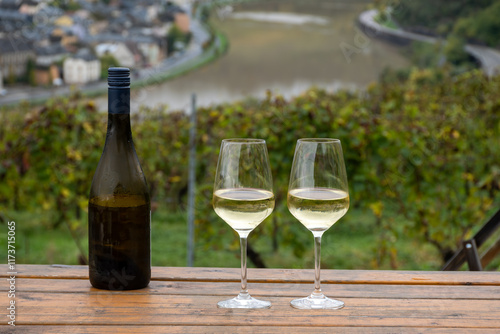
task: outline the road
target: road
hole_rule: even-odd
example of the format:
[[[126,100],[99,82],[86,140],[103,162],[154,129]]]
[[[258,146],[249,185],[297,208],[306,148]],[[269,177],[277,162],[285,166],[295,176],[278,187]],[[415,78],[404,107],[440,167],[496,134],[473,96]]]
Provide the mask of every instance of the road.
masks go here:
[[[146,81],[150,78],[160,73],[167,73],[181,65],[189,62],[202,55],[204,51],[202,45],[209,41],[211,36],[207,29],[202,25],[200,21],[196,19],[192,19],[190,27],[192,35],[191,42],[185,50],[177,53],[166,59],[160,64],[154,67],[138,70],[137,75],[134,80]]]
[[[375,19],[378,13],[378,10],[369,10],[360,14],[359,19],[360,23],[371,31],[370,36],[376,37],[377,35],[382,33],[404,39],[410,40],[414,40],[431,43],[437,43],[440,39],[428,36],[405,31],[400,29],[392,29],[379,24]],[[465,45],[465,51],[471,55],[479,61],[483,70],[489,77],[499,73],[500,67],[500,50],[488,47],[469,44]]]

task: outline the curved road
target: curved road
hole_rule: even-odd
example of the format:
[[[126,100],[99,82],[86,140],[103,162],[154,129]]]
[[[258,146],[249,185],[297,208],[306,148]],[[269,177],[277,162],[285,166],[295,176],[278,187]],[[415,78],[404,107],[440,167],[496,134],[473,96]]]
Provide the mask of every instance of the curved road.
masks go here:
[[[414,40],[431,43],[437,43],[440,39],[437,38],[396,29],[392,29],[384,26],[376,22],[375,18],[378,14],[378,10],[370,10],[360,13],[359,20],[362,25],[372,31],[371,35],[375,36],[380,33],[393,36],[399,38],[409,40]],[[489,77],[499,73],[500,67],[500,50],[483,46],[468,44],[465,47],[465,51],[478,60],[481,64],[483,70]]]

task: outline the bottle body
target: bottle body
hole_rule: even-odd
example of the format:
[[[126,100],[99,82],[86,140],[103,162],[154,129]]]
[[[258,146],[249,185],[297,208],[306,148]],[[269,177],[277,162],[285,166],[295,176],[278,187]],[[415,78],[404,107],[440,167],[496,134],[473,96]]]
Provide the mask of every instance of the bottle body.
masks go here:
[[[125,196],[115,196],[111,202],[98,197],[91,198],[89,202],[89,277],[92,285],[96,288],[110,290],[127,290],[145,288],[149,283],[151,274],[150,253],[150,230],[149,226],[150,218],[150,206],[144,199]]]
[[[100,160],[93,178],[89,199],[88,215],[89,219],[89,278],[92,285],[97,288],[111,290],[127,290],[144,288],[149,284],[151,273],[151,231],[150,222],[151,218],[150,201],[148,187],[133,144],[130,122],[130,111],[129,104],[130,88],[126,87],[111,87],[111,80],[109,90],[108,123],[105,146]],[[108,74],[112,76],[112,67]]]

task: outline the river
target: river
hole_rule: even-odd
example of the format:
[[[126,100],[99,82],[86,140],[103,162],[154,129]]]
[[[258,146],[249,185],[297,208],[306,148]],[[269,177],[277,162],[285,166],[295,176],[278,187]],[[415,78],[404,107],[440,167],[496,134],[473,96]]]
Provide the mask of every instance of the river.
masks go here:
[[[353,89],[364,88],[371,82],[375,81],[385,67],[400,68],[408,66],[409,62],[396,47],[362,34],[356,24],[357,16],[366,9],[371,1],[365,0],[268,0],[253,2],[234,6],[232,12],[223,6],[211,16],[216,27],[227,35],[230,43],[229,51],[215,62],[182,76],[160,84],[134,91],[132,98],[149,107],[168,105],[169,111],[188,108],[191,94],[196,93],[199,106],[235,101],[248,97],[264,97],[267,89],[288,97],[299,94],[311,86],[315,86],[331,90],[342,88]],[[106,107],[105,98],[98,98],[98,106]]]

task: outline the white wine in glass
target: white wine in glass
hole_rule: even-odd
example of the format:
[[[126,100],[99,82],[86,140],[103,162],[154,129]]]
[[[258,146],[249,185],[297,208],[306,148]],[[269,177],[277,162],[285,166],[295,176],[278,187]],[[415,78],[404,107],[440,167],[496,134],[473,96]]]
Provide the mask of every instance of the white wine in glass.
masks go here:
[[[264,140],[258,139],[224,139],[221,146],[214,186],[213,201],[214,211],[239,234],[241,246],[241,291],[237,297],[219,302],[217,307],[224,308],[269,308],[272,303],[252,298],[248,292],[247,285],[247,238],[250,232],[256,228],[260,223],[272,213],[275,204],[275,200],[272,188],[272,178],[266,144]]]
[[[214,208],[217,214],[229,225],[236,231],[240,233],[250,232],[255,228],[266,218],[270,215],[274,207],[274,196],[272,192],[267,190],[246,188],[236,188],[232,189],[220,189],[214,192],[213,199]]]
[[[321,239],[323,233],[344,216],[349,207],[349,199],[347,177],[340,140],[335,139],[298,139],[291,171],[287,202],[290,213],[313,233],[315,244],[315,289],[309,297],[292,300],[291,305],[296,308],[303,309],[338,309],[344,306],[343,302],[326,297],[322,292],[320,286],[320,261]]]

